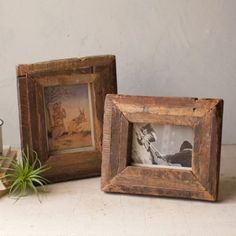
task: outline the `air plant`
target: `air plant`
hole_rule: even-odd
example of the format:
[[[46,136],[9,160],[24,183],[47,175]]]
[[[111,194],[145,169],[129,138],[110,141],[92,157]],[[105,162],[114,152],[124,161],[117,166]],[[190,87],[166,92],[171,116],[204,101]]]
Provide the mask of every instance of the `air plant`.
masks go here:
[[[22,150],[22,157],[20,161],[14,160],[11,163],[10,167],[7,168],[6,173],[3,177],[3,181],[7,184],[10,196],[16,197],[17,200],[27,195],[28,193],[33,192],[38,196],[40,202],[39,193],[40,190],[46,192],[45,184],[46,186],[49,181],[41,175],[49,168],[44,165],[42,165],[38,157],[38,153],[32,150],[31,154],[28,146],[27,145],[26,152]],[[32,158],[34,160],[32,164],[29,162]],[[6,156],[1,158],[7,158]],[[41,187],[40,189],[37,187]]]

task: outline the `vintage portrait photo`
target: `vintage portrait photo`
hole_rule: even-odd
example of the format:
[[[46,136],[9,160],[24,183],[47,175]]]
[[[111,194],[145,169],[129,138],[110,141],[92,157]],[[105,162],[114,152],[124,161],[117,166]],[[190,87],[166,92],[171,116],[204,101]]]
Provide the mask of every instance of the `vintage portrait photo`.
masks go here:
[[[48,145],[50,153],[61,153],[77,151],[81,151],[93,149],[94,143],[93,121],[91,100],[90,89],[89,84],[75,84],[77,85],[55,86],[46,87],[44,91],[46,117],[48,140]]]
[[[193,143],[193,131],[191,127],[170,125],[149,124],[139,123],[133,123],[132,149],[132,165],[140,165],[144,166],[144,165],[152,167],[162,166],[191,168]]]

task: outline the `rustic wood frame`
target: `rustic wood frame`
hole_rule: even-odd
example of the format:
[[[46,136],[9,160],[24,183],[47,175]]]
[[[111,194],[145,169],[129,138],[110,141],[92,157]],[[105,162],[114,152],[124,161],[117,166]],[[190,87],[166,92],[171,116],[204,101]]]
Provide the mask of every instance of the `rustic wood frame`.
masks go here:
[[[101,172],[101,157],[102,133],[104,104],[106,93],[117,93],[115,56],[108,55],[106,56],[99,56],[59,60],[26,65],[17,65],[17,76],[18,98],[21,134],[21,145],[23,149],[27,145],[37,152],[42,163],[51,168],[44,174],[51,182],[56,182],[68,180],[95,176],[99,176]],[[71,153],[50,155],[46,141],[47,139],[44,106],[44,96],[43,91],[44,87],[56,85],[66,85],[79,84],[82,83],[89,83],[91,86],[94,121],[95,143],[95,150],[91,151],[83,151]]]
[[[105,108],[103,132],[103,148],[101,189],[106,192],[113,192],[135,194],[139,194],[186,198],[213,201],[217,201],[220,163],[221,139],[223,107],[223,99],[201,99],[193,98],[159,97],[129,96],[121,95],[107,95],[105,103]],[[130,155],[132,139],[132,124],[138,122],[192,126],[194,133],[194,143],[191,170],[184,169],[154,168],[130,166]]]

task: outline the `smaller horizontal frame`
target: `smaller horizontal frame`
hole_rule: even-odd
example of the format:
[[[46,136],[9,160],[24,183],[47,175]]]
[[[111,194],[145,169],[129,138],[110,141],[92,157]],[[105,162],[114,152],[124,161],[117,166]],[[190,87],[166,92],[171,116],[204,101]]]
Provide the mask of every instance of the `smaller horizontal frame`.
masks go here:
[[[101,187],[103,191],[108,192],[150,195],[159,196],[187,198],[211,201],[216,201],[218,196],[218,191],[220,160],[223,106],[223,99],[207,99],[172,97],[158,97],[115,95],[110,94],[106,96],[103,132],[102,171]],[[155,168],[130,166],[131,155],[132,131],[133,123],[151,123],[187,126],[192,127],[194,136],[193,141],[192,168],[188,169],[180,168]]]

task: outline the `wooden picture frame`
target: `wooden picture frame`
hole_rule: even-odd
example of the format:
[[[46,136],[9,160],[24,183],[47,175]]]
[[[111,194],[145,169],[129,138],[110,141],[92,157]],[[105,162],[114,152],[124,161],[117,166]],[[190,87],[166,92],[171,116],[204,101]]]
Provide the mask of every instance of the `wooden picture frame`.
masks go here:
[[[105,107],[103,133],[103,149],[101,189],[106,192],[111,192],[149,195],[186,198],[213,201],[217,201],[220,163],[221,139],[223,107],[223,99],[208,99],[165,97],[128,96],[122,95],[107,95],[105,103]],[[170,166],[154,166],[154,168],[143,166],[132,166],[133,161],[131,157],[134,151],[137,156],[140,156],[136,149],[133,151],[136,142],[139,136],[134,134],[134,127],[144,124],[154,124],[155,127],[168,126],[181,128],[183,134],[187,134],[186,129],[189,128],[193,130],[193,146],[191,152],[191,167],[189,168]],[[155,151],[155,144],[149,147],[149,152],[154,150],[153,155],[148,155],[166,159],[169,155],[158,156],[158,152]],[[176,156],[174,153],[171,160],[175,160]],[[145,151],[145,156],[148,150],[142,147]],[[143,146],[145,143],[140,142]]]
[[[59,60],[26,65],[27,64],[17,65],[17,72],[18,99],[20,119],[21,143],[22,149],[28,145],[38,153],[40,161],[51,168],[45,173],[45,177],[52,182],[56,182],[87,177],[99,176],[101,172],[101,156],[102,134],[104,104],[106,93],[117,93],[115,56],[108,55],[106,56],[99,56]]]

